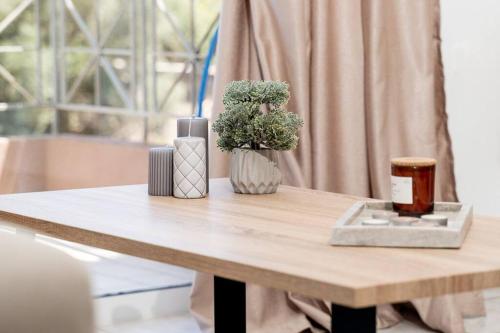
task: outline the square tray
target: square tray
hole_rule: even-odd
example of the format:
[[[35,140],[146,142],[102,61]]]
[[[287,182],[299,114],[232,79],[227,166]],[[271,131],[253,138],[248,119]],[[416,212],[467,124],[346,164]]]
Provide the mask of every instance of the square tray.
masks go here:
[[[356,203],[339,218],[333,228],[330,244],[338,246],[363,246],[441,248],[460,248],[463,242],[472,222],[472,206],[467,204],[442,202],[435,202],[433,213],[448,216],[448,226],[395,226],[391,224],[383,226],[370,226],[362,225],[361,221],[372,217],[372,214],[378,211],[392,211],[392,203],[385,201],[361,201]]]

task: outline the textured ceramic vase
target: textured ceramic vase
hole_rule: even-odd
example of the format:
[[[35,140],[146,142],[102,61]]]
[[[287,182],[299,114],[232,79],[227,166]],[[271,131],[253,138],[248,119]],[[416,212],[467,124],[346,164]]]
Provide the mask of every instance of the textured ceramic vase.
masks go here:
[[[267,149],[256,150],[246,149],[233,149],[231,153],[231,167],[230,180],[234,190],[236,193],[253,194],[264,194],[275,193],[278,187],[281,182],[282,176],[278,166],[278,154],[276,151]]]

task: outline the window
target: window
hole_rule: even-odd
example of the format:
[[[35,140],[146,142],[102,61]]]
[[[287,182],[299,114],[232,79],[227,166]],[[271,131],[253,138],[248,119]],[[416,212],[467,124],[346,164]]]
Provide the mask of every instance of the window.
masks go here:
[[[209,43],[218,23],[220,0],[3,0],[0,5],[0,111],[0,135],[43,133],[76,133],[108,136],[134,141],[169,142],[175,134],[175,118],[193,114],[196,106],[200,74]],[[208,84],[212,84],[214,69],[212,64]],[[205,102],[207,111],[211,102],[209,96]]]

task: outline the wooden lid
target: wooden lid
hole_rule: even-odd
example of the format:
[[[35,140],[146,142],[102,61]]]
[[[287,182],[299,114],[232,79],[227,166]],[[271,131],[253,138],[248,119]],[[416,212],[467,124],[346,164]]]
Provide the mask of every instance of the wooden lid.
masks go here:
[[[428,166],[432,166],[436,165],[436,160],[432,158],[422,157],[399,157],[391,159],[391,164],[398,166],[415,166],[419,167]]]

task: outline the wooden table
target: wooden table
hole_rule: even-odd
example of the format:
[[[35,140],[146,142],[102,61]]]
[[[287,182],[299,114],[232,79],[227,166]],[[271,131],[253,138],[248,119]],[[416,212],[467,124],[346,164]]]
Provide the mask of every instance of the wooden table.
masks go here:
[[[440,249],[416,249],[333,247],[328,245],[332,225],[341,214],[359,198],[318,191],[281,186],[277,194],[256,196],[234,194],[227,179],[212,180],[209,198],[192,200],[148,196],[146,185],[140,185],[18,194],[0,196],[0,219],[23,225],[45,234],[75,242],[215,274],[215,323],[217,332],[245,332],[245,282],[296,292],[305,295],[332,301],[334,314],[332,322],[336,332],[375,332],[375,305],[412,299],[500,286],[500,219],[476,218],[462,248],[458,250]]]

